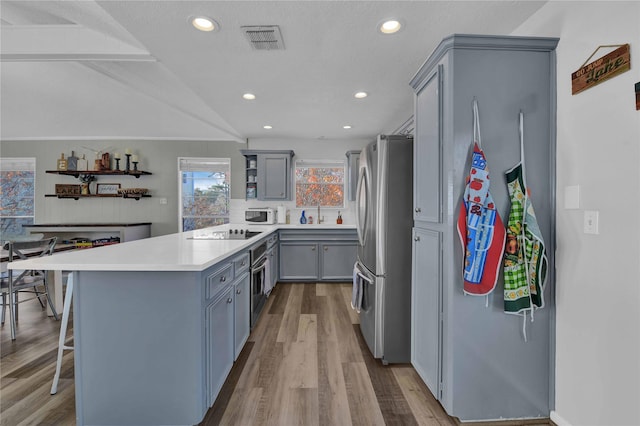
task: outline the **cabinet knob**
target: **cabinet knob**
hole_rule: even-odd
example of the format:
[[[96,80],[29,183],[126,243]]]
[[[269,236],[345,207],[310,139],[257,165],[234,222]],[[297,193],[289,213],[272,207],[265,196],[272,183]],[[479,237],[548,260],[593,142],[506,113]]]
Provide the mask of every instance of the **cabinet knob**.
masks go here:
[[[236,292],[236,294],[239,294],[237,295],[241,294],[241,289],[237,289]]]
[[[326,246],[324,246],[324,250],[327,251],[328,251],[328,247]]]
[[[416,207],[415,210],[416,213],[420,213],[421,212],[421,208],[420,207]]]
[[[233,302],[233,300],[230,296],[227,301],[228,305],[229,304]]]
[[[226,280],[226,276],[223,275],[220,279],[220,282],[225,282]]]
[[[419,236],[415,236],[414,239],[415,242],[420,241],[420,237]]]
[[[246,265],[246,261],[244,260],[242,260],[241,265],[241,266],[245,266]]]
[[[280,193],[280,196],[284,196],[284,193]]]
[[[315,245],[314,247],[313,245],[311,248],[312,251],[315,251],[316,249]]]

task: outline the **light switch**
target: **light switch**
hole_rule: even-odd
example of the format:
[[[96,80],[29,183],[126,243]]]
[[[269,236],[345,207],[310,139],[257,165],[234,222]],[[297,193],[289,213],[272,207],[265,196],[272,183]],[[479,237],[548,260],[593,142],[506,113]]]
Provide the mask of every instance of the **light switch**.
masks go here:
[[[160,198],[159,200],[159,204],[164,205],[168,204],[167,203],[167,198]]]
[[[599,234],[599,211],[584,211],[584,234]]]
[[[574,185],[572,186],[566,186],[564,192],[564,209],[580,209],[580,185]]]

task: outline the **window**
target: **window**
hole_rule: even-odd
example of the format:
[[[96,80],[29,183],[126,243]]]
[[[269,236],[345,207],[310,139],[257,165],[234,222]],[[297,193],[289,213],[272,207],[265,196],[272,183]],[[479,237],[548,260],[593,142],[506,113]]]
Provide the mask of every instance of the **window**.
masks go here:
[[[179,158],[178,162],[180,185],[180,220],[182,231],[186,231],[229,223],[230,179],[230,158]]]
[[[22,226],[34,224],[35,212],[35,158],[0,158],[0,229],[3,240],[8,236],[21,235],[25,233]]]
[[[345,166],[344,161],[313,161],[297,160],[295,167],[295,181],[296,207],[314,207],[316,206],[342,208],[344,207],[344,188]]]

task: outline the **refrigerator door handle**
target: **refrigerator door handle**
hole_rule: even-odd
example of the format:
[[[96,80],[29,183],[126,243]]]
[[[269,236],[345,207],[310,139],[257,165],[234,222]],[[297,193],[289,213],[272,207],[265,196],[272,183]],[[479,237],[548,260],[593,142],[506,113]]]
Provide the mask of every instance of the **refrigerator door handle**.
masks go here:
[[[356,225],[359,242],[361,246],[365,246],[365,239],[366,235],[365,233],[366,221],[368,214],[368,203],[369,203],[367,190],[368,191],[366,179],[366,174],[364,168],[360,168],[359,172],[359,176],[356,193]],[[361,197],[364,185],[365,195],[367,198],[364,204],[364,223],[361,222],[361,208],[363,208],[361,204]]]

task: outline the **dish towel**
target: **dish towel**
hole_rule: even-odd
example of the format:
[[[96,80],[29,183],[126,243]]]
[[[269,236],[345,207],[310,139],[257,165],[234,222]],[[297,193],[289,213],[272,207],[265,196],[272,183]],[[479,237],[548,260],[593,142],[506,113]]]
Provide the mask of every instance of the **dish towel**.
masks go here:
[[[353,270],[353,277],[352,296],[351,307],[359,313],[361,309],[362,302],[363,290],[362,286],[363,284],[360,275],[358,267],[357,262],[355,262]]]
[[[273,282],[272,284],[270,269],[271,267],[269,258],[267,258],[265,262],[265,266],[263,270],[263,288],[264,294],[268,297],[270,294],[273,288]]]
[[[523,337],[526,342],[526,313],[530,312],[532,322],[534,309],[545,307],[543,294],[546,281],[548,263],[542,234],[538,226],[537,221],[526,183],[523,136],[523,112],[519,116],[520,149],[521,153],[520,162],[511,169],[505,172],[511,203],[507,232],[507,247],[504,256],[504,313],[523,315]]]
[[[474,98],[473,103],[473,111],[474,117],[473,124],[474,146],[470,171],[467,178],[457,224],[457,229],[463,249],[463,273],[464,283],[463,290],[465,294],[480,296],[489,295],[494,289],[497,283],[498,273],[504,250],[505,240],[505,228],[489,191],[490,186],[489,172],[485,155],[481,147],[478,106]]]

